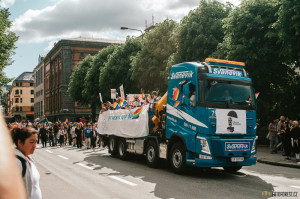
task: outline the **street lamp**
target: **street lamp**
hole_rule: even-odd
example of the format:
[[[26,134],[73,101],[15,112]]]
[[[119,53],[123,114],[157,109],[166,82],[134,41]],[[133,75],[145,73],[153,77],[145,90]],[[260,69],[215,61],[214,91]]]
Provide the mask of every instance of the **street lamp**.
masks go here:
[[[119,29],[124,30],[131,30],[140,31],[141,32],[142,40],[143,38],[143,31],[138,29],[130,28],[126,27],[122,27]]]

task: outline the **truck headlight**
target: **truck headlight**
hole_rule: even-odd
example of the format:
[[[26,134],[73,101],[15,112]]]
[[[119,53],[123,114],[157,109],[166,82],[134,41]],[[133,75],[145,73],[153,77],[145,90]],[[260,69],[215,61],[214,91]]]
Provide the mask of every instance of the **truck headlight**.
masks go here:
[[[256,144],[258,137],[257,135],[255,139],[256,140],[254,140],[252,148],[251,153],[254,153],[256,150]]]
[[[208,142],[206,138],[197,136],[197,139],[200,139],[201,149],[202,152],[207,154],[211,154]]]

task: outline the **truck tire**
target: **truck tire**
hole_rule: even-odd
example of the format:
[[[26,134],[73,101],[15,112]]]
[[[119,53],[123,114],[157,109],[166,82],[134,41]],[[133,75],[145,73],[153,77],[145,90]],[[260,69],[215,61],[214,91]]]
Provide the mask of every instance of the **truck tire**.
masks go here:
[[[184,146],[181,142],[176,142],[178,143],[174,143],[171,149],[170,157],[169,159],[171,167],[174,172],[178,174],[184,174],[186,171],[186,150]]]
[[[152,168],[157,168],[159,165],[159,154],[158,147],[155,141],[154,140],[150,140],[147,144],[146,149],[146,161],[148,166]]]
[[[232,173],[236,172],[242,168],[242,166],[229,166],[227,167],[223,167],[224,170],[228,172],[232,172]]]
[[[113,156],[117,155],[118,151],[118,148],[117,141],[116,137],[112,136],[111,137],[110,135],[108,144],[109,152],[112,156]]]
[[[128,152],[125,150],[127,149],[126,144],[126,140],[124,138],[120,138],[118,142],[118,155],[119,159],[124,160],[126,160],[128,157]]]

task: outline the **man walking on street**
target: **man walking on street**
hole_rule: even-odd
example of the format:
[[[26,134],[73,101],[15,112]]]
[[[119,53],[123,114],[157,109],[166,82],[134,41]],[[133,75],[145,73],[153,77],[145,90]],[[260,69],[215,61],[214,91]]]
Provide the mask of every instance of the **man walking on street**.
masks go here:
[[[91,138],[90,138],[92,130],[91,125],[89,122],[87,125],[87,128],[85,128],[85,141],[87,149],[90,149],[91,145],[90,147],[91,143]]]
[[[43,124],[43,126],[40,130],[40,133],[42,142],[43,148],[46,147],[47,143],[47,141],[48,133],[46,124]]]

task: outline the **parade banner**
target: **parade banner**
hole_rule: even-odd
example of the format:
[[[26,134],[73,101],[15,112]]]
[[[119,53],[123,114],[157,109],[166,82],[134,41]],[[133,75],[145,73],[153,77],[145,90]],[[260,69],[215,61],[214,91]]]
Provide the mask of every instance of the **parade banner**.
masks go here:
[[[246,111],[244,110],[240,110],[220,109],[216,109],[216,133],[219,134],[246,134]]]
[[[111,99],[116,99],[116,89],[111,89]]]
[[[109,135],[114,135],[122,137],[130,138],[134,138],[143,137],[147,136],[149,132],[148,119],[148,111],[149,105],[145,106],[139,107],[132,109],[128,109],[110,110],[103,112],[99,115],[98,124],[98,129],[100,134]]]
[[[124,88],[123,87],[123,83],[120,87],[120,92],[121,98],[125,99]]]

